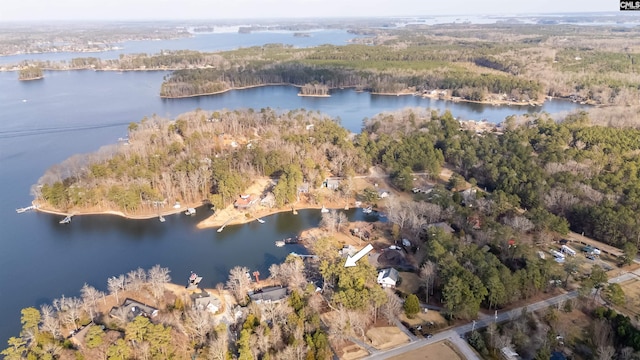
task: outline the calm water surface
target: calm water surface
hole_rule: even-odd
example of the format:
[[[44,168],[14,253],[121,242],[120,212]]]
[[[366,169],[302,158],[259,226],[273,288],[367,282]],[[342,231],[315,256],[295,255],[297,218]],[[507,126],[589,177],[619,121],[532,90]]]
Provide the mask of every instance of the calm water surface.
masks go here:
[[[294,32],[282,31],[273,31],[253,32],[248,34],[232,33],[207,33],[197,34],[190,38],[167,40],[153,40],[129,41],[113,44],[121,48],[117,50],[91,53],[83,52],[70,52],[14,55],[8,56],[0,56],[0,64],[14,64],[25,60],[56,61],[68,61],[74,58],[83,57],[94,57],[102,59],[116,59],[122,54],[133,54],[140,53],[155,54],[163,50],[194,50],[206,52],[229,50],[246,47],[258,46],[277,43],[290,45],[301,48],[327,44],[342,45],[359,36],[350,34],[343,30],[317,30],[306,32],[310,37],[293,37]]]
[[[182,284],[191,270],[202,273],[206,287],[223,281],[231,266],[242,265],[266,275],[269,264],[282,261],[290,251],[304,251],[296,246],[275,247],[274,242],[317,224],[321,216],[318,210],[301,211],[297,216],[285,213],[266,218],[267,223],[228,227],[220,234],[213,229],[197,230],[194,225],[210,213],[202,208],[194,218],[181,215],[170,216],[163,225],[155,219],[144,221],[130,221],[110,216],[76,217],[69,226],[58,225],[60,217],[37,213],[16,214],[15,209],[31,203],[30,188],[49,167],[77,153],[91,152],[126,135],[128,124],[150,114],[171,116],[200,107],[206,110],[269,107],[281,109],[302,108],[317,110],[340,118],[343,125],[351,131],[359,131],[363,118],[382,112],[413,106],[449,109],[457,116],[468,119],[486,119],[497,123],[509,114],[539,111],[556,112],[576,109],[576,104],[559,101],[548,102],[542,107],[497,107],[460,103],[451,103],[409,96],[374,96],[349,90],[334,91],[331,98],[296,97],[297,89],[290,87],[268,87],[229,92],[221,95],[177,100],[161,100],[157,94],[165,72],[135,72],[127,73],[78,71],[74,72],[48,72],[43,81],[19,82],[15,73],[0,73],[0,310],[0,347],[4,348],[5,339],[19,333],[20,308],[40,305],[62,295],[76,296],[84,282],[105,290],[107,277],[127,272],[138,267],[148,268],[155,264],[170,267],[174,281]],[[362,218],[362,213],[352,210],[348,212],[351,219]]]

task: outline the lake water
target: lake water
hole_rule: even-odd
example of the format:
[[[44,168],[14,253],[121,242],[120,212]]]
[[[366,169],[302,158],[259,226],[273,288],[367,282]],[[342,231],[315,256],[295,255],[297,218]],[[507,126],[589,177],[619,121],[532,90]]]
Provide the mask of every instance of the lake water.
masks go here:
[[[0,64],[15,64],[25,60],[56,61],[68,61],[74,58],[83,57],[94,57],[102,59],[116,59],[122,54],[133,54],[140,53],[155,54],[163,50],[196,50],[206,52],[220,51],[279,43],[286,44],[301,48],[327,44],[344,45],[351,39],[358,37],[343,30],[317,30],[313,31],[304,31],[310,37],[293,37],[294,32],[286,31],[260,31],[247,34],[233,33],[199,33],[190,38],[186,38],[167,40],[152,40],[128,41],[112,44],[121,48],[117,50],[91,53],[83,52],[69,52],[34,54],[25,54],[6,56],[0,56]]]
[[[91,152],[126,135],[128,123],[153,114],[171,116],[197,108],[210,110],[225,108],[269,107],[281,109],[302,108],[321,111],[340,118],[345,127],[354,132],[360,131],[362,119],[378,113],[413,106],[450,109],[454,115],[469,119],[487,119],[494,122],[502,121],[506,115],[543,110],[552,113],[575,109],[578,105],[562,101],[547,102],[543,107],[496,107],[473,104],[446,102],[410,96],[374,96],[349,90],[335,90],[330,98],[296,97],[297,89],[285,86],[233,91],[221,95],[164,101],[157,95],[165,72],[132,72],[128,73],[76,71],[72,72],[47,72],[43,81],[19,82],[15,73],[0,73],[0,237],[0,339],[3,349],[7,337],[19,334],[20,308],[40,305],[62,295],[75,296],[85,282],[104,290],[107,278],[139,267],[148,268],[155,264],[170,267],[174,282],[183,283],[191,270],[204,275],[203,285],[212,286],[224,280],[230,268],[237,265],[246,266],[267,276],[269,264],[283,260],[290,251],[303,251],[296,246],[275,247],[274,242],[317,224],[321,216],[318,210],[301,211],[297,216],[285,213],[266,218],[266,223],[227,227],[223,233],[217,233],[215,229],[197,230],[194,225],[210,213],[201,208],[195,217],[177,215],[168,217],[164,224],[154,219],[143,221],[130,221],[110,216],[77,217],[67,226],[57,224],[61,217],[38,213],[16,214],[15,209],[31,203],[30,188],[49,167],[77,153]],[[352,220],[362,218],[362,212],[352,210],[348,213]]]

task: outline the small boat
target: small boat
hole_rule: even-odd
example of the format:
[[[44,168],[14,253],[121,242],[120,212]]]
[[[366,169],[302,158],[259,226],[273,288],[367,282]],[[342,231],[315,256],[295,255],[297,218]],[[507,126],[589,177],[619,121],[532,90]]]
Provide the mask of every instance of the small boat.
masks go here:
[[[64,219],[59,221],[60,224],[67,224],[71,222],[71,217],[73,216],[69,215],[64,218]]]
[[[275,245],[278,247],[283,247],[285,245],[285,241],[283,240],[277,240],[279,241],[275,241]]]
[[[362,210],[364,214],[371,214],[373,211],[372,207],[370,206],[366,208],[365,208]]]
[[[159,221],[163,223],[164,222],[167,220],[161,215],[159,217]]]
[[[328,210],[323,204],[322,210],[321,208],[321,213],[327,213],[329,212],[329,208]]]
[[[186,212],[185,211],[185,215],[189,215],[189,216],[197,214],[196,213],[196,212],[195,208],[188,208]]]
[[[256,219],[259,223],[263,224],[266,222],[262,219],[258,218]]]

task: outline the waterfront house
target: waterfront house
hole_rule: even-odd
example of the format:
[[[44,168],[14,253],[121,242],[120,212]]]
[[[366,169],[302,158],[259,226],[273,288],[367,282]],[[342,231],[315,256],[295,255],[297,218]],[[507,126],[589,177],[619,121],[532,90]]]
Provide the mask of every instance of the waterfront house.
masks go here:
[[[191,298],[192,302],[194,308],[201,310],[207,310],[215,314],[221,307],[221,300],[217,297],[211,296],[211,294],[205,291],[201,291],[203,292],[191,294]]]
[[[339,188],[340,184],[340,178],[332,177],[333,178],[328,178],[323,182],[323,186],[331,190],[336,190]]]
[[[271,208],[275,206],[276,204],[275,199],[275,195],[271,192],[269,192],[261,199],[260,204],[263,206]]]
[[[127,298],[120,307],[113,307],[108,314],[112,317],[119,318],[124,321],[128,322],[133,320],[138,316],[142,316],[150,318],[155,317],[158,313],[158,309],[153,307],[129,298]],[[123,314],[125,318],[122,318]]]
[[[252,195],[241,195],[239,199],[237,199],[234,203],[234,207],[238,209],[243,210],[251,208],[256,203],[258,199],[256,196]]]
[[[393,268],[386,268],[388,269],[383,269],[379,271],[377,279],[377,283],[381,285],[384,288],[395,288],[396,285],[399,279],[399,274],[397,270]]]
[[[259,304],[264,303],[276,303],[288,298],[287,289],[279,286],[271,286],[251,292],[249,292],[249,296],[252,302]]]
[[[307,182],[303,183],[297,187],[297,192],[298,194],[303,193],[309,193],[310,189],[310,187],[309,183],[305,183]]]

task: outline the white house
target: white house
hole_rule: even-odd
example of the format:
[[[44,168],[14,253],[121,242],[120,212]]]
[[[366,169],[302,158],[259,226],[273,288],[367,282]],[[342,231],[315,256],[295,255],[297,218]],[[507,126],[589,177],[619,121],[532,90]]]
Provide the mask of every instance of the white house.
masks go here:
[[[399,274],[397,270],[393,268],[386,268],[388,269],[383,269],[378,273],[377,282],[379,284],[384,288],[395,288],[396,284],[399,279]]]

